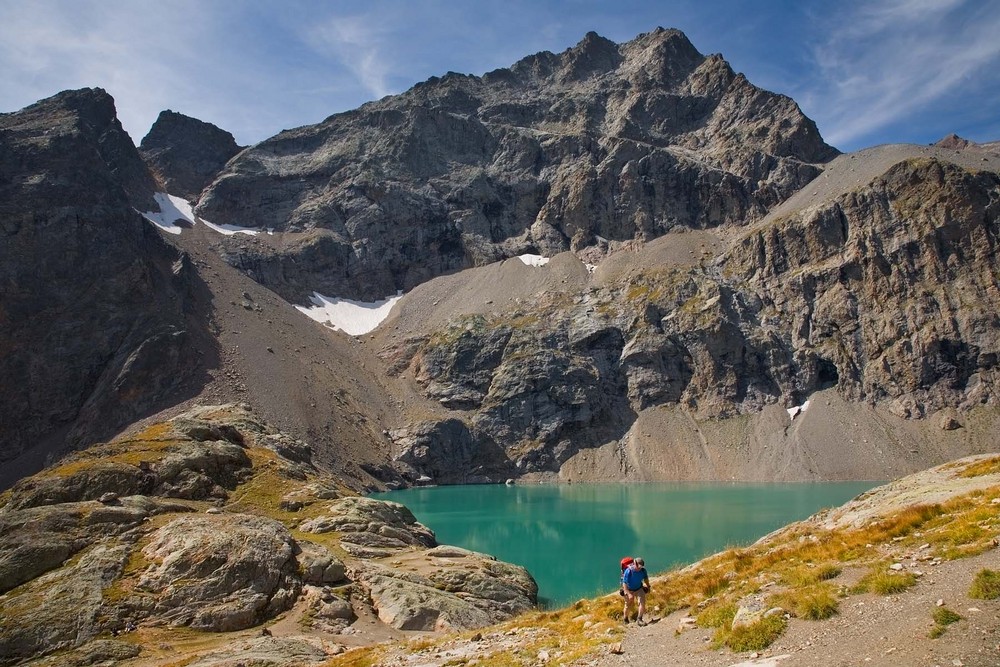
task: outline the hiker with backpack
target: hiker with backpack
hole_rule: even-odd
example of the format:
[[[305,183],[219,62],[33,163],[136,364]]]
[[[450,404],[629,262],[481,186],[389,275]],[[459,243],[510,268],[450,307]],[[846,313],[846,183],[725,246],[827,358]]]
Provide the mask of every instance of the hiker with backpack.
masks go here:
[[[623,615],[625,624],[629,623],[630,608],[634,602],[637,606],[637,614],[636,619],[637,625],[642,626],[646,624],[644,619],[645,609],[645,597],[650,589],[649,578],[644,566],[644,560],[638,557],[633,559],[623,559],[622,563],[623,567],[621,579],[621,593],[624,598],[624,610]]]

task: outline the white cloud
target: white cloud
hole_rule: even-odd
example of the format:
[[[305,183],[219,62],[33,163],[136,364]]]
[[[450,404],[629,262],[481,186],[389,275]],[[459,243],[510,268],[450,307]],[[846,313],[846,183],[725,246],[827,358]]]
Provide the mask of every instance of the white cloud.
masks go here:
[[[335,16],[307,29],[305,36],[306,42],[322,55],[333,57],[354,74],[358,81],[377,99],[393,92],[388,82],[390,72],[389,55],[386,51],[387,42],[391,37],[391,32],[383,20],[377,20],[372,14],[351,16]]]
[[[26,105],[65,89],[101,86],[115,97],[120,118],[135,142],[139,141],[160,111],[191,92],[190,73],[197,64],[200,29],[205,23],[201,5],[193,1],[172,2],[168,4],[82,1],[70,3],[52,0],[26,3],[5,3],[0,6],[0,58],[5,74],[0,83],[0,96],[11,108]]]
[[[959,0],[895,0],[889,3],[854,5],[833,22],[844,27],[830,30],[828,40],[814,49],[819,76],[810,83],[810,90],[801,96],[802,105],[821,124],[826,140],[835,145],[856,141],[891,123],[900,121],[956,94],[988,68],[995,68],[1000,62],[1000,5]]]

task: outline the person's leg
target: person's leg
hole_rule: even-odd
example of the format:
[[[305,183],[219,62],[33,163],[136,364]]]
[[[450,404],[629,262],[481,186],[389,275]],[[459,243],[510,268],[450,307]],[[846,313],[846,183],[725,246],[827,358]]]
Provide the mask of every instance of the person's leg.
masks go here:
[[[633,594],[629,591],[625,590],[624,600],[623,619],[625,623],[629,623],[629,616],[631,604],[633,598]]]
[[[641,590],[636,593],[637,601],[637,606],[638,610],[637,621],[640,624],[644,624],[645,604],[645,591]]]

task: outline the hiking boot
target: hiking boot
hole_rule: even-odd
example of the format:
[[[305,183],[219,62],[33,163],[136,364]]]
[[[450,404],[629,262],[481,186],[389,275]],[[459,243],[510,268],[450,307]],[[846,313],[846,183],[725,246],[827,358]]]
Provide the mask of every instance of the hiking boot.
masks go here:
[[[626,616],[624,618],[624,624],[629,624],[629,618],[630,617]]]
[[[638,618],[636,622],[636,623],[639,627],[643,627],[647,624],[646,623],[642,618]]]

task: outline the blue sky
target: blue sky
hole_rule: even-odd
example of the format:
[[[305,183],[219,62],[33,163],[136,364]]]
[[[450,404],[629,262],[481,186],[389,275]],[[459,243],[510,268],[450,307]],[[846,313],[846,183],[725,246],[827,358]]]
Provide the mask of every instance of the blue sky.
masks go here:
[[[309,124],[448,71],[481,74],[542,50],[560,52],[576,43],[589,30],[621,43],[658,26],[681,28],[701,53],[719,53],[758,86],[792,96],[817,124],[826,141],[846,151],[886,142],[930,143],[952,131],[976,141],[1000,140],[1000,2],[985,0],[778,1],[724,0],[603,1],[589,0],[530,1],[312,0],[0,0],[0,111],[14,111],[66,88],[103,87],[115,97],[120,119],[137,144],[161,110],[168,108],[215,124],[233,133],[240,144],[252,144],[287,128]]]

